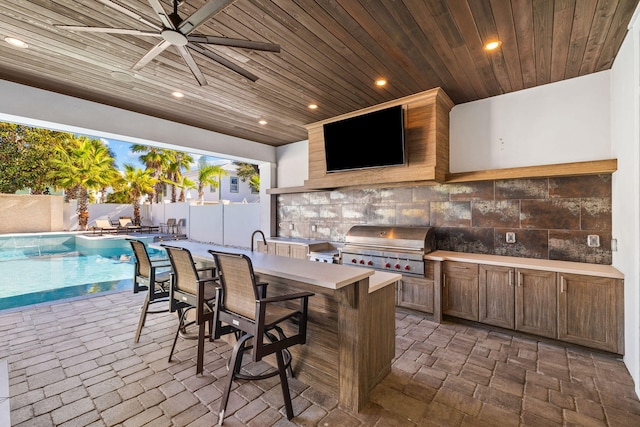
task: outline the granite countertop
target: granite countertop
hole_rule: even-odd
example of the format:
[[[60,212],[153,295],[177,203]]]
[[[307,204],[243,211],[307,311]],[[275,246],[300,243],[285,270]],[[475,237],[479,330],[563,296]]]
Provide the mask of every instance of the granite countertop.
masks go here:
[[[425,255],[425,260],[442,261],[448,261],[471,262],[491,265],[542,270],[573,274],[587,275],[617,279],[624,279],[624,275],[614,267],[609,265],[583,263],[575,262],[550,260],[504,256],[444,251],[438,250]]]

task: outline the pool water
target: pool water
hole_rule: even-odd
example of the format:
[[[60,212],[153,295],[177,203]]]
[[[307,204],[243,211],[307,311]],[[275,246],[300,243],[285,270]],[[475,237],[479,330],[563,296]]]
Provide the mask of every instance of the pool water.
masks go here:
[[[68,234],[54,234],[50,235],[22,235],[0,236],[0,310],[67,298],[110,291],[131,290],[135,262],[129,242],[122,237],[87,236]],[[164,251],[147,248],[152,258],[164,257]]]

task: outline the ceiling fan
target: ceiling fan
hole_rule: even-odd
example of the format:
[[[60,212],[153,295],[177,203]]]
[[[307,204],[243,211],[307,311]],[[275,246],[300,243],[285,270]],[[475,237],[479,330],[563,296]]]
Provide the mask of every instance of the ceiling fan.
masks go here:
[[[182,19],[178,13],[179,0],[173,0],[173,13],[167,14],[159,0],[147,0],[160,20],[163,26],[156,25],[129,9],[111,0],[95,0],[105,5],[127,15],[153,28],[155,32],[128,29],[61,25],[55,25],[66,30],[158,37],[163,39],[150,50],[136,63],[130,69],[137,72],[170,46],[174,46],[182,57],[201,87],[206,85],[207,81],[192,56],[190,51],[196,52],[216,62],[254,82],[258,80],[257,76],[208,49],[203,45],[214,45],[263,51],[280,52],[280,48],[278,44],[222,37],[191,34],[201,25],[236,0],[209,0],[199,9],[186,19]]]

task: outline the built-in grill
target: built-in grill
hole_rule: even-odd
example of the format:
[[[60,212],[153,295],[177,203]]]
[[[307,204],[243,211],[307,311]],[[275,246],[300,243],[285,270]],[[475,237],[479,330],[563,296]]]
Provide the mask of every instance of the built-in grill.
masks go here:
[[[424,276],[425,271],[424,264],[424,255],[435,250],[435,233],[432,227],[358,225],[352,227],[348,232],[345,238],[345,245],[341,252],[341,262],[348,265],[352,264],[384,271],[392,271],[414,276]]]

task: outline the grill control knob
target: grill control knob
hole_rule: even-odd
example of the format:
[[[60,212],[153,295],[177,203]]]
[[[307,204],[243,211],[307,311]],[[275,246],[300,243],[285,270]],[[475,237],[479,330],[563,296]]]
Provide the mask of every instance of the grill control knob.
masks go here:
[[[400,269],[401,268],[400,264],[395,264],[394,268],[396,269]]]
[[[365,261],[364,260],[360,260],[359,263],[363,265],[364,263],[365,265]]]
[[[404,270],[408,270],[407,271],[411,269],[409,265],[405,265]]]
[[[387,262],[385,265],[385,268],[391,268],[391,264]]]
[[[368,261],[367,265],[372,266],[374,264],[373,261]]]
[[[357,263],[357,260],[356,259],[352,259],[351,262],[353,263]]]

